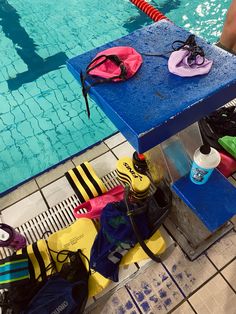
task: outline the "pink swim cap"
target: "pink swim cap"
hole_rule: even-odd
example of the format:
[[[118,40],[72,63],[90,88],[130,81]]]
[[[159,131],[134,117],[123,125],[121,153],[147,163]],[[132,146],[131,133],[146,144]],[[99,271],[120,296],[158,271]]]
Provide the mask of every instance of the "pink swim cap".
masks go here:
[[[213,61],[209,60],[204,57],[197,55],[195,61],[191,63],[190,64],[188,60],[190,53],[187,49],[181,49],[171,53],[171,54],[168,61],[168,68],[170,72],[179,76],[184,77],[190,77],[199,75],[203,75],[209,73],[213,63]]]

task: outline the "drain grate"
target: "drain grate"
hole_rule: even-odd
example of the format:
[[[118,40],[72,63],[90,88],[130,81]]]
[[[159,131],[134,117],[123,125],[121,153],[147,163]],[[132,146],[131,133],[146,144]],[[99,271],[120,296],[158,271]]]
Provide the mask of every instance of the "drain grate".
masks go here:
[[[42,238],[46,231],[53,233],[62,229],[68,226],[74,222],[75,218],[73,215],[73,209],[81,203],[77,196],[73,195],[42,213],[31,219],[15,229],[25,236],[27,240],[27,244],[30,244]],[[121,184],[117,177],[116,170],[111,172],[102,178],[101,178],[103,182],[108,190],[120,184]],[[12,255],[13,251],[9,249],[5,248],[0,248],[0,260],[8,256]],[[81,209],[81,212],[86,212],[86,209]]]
[[[236,106],[236,98],[232,100],[224,105],[225,107]]]

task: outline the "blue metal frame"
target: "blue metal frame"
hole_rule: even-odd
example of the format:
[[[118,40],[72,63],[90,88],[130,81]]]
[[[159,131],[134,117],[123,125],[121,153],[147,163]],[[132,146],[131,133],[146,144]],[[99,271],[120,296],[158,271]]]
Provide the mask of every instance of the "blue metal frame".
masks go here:
[[[183,177],[174,183],[172,186],[173,189],[176,193],[193,211],[211,232],[215,231],[227,221],[233,217],[236,213],[236,189],[221,173],[216,170],[214,170],[211,176],[207,182],[203,185],[199,185],[192,183],[188,175]]]

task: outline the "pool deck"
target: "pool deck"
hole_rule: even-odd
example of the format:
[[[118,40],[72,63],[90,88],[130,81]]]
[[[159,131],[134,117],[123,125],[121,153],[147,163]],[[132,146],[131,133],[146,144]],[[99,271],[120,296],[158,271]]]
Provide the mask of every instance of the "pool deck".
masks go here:
[[[205,314],[209,313],[220,314],[235,314],[236,302],[236,216],[232,220],[235,226],[234,230],[227,234],[217,243],[210,248],[194,262],[190,262],[184,255],[178,245],[174,246],[172,238],[165,232],[165,236],[169,249],[161,264],[157,264],[150,261],[132,265],[122,271],[120,284],[111,286],[95,298],[89,300],[86,312],[91,314],[100,313],[162,313],[189,314],[194,313]],[[134,150],[122,135],[118,133],[79,156],[36,178],[0,199],[0,207],[1,213],[0,220],[13,226],[18,226],[74,194],[64,175],[66,171],[86,160],[90,161],[97,174],[101,177],[114,170],[117,159],[125,155],[131,157]],[[236,186],[236,173],[228,179]]]

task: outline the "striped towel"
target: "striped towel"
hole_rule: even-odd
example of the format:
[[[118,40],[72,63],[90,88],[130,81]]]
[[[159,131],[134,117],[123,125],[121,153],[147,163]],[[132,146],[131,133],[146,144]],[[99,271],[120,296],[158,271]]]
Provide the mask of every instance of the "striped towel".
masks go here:
[[[19,255],[14,255],[6,258],[2,260],[0,260],[0,288],[2,289],[9,288],[12,284],[21,282],[26,281],[30,278],[29,267],[28,258],[26,254],[21,254]]]
[[[81,202],[83,202],[88,201],[88,200],[101,195],[107,191],[106,187],[105,186],[101,180],[96,174],[89,162],[85,162],[65,173],[65,176]]]

